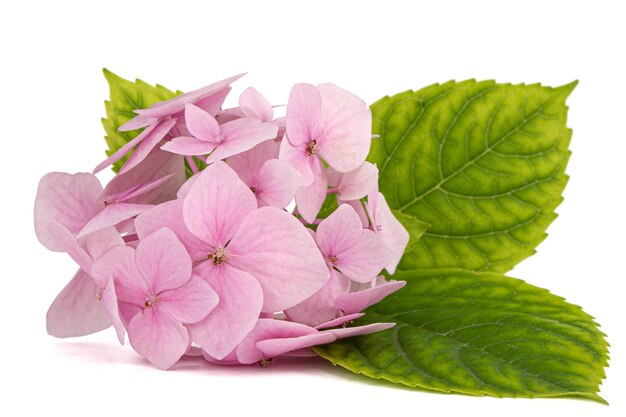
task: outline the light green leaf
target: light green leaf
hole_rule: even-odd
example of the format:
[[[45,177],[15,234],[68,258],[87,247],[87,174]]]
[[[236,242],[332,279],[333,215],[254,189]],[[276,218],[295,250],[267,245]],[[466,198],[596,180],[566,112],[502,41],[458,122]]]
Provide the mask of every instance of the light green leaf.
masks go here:
[[[138,79],[133,82],[120,77],[106,69],[102,69],[108,82],[110,90],[110,99],[105,102],[106,113],[107,117],[102,119],[102,124],[106,132],[105,140],[109,148],[105,153],[109,156],[119,149],[126,143],[138,135],[140,130],[128,132],[119,132],[118,128],[136,115],[132,110],[147,108],[157,102],[171,99],[182,92],[173,92],[160,85],[152,86]],[[127,157],[114,164],[113,169],[117,173],[127,158]]]
[[[380,172],[380,188],[392,209],[432,225],[414,245],[410,257],[405,256],[398,270],[428,268],[458,268],[482,271],[505,272],[533,253],[535,248],[546,236],[545,230],[556,216],[554,210],[562,200],[561,195],[568,178],[565,174],[571,130],[566,127],[566,99],[577,83],[554,88],[537,85],[516,85],[470,81],[432,85],[416,92],[409,91],[382,99],[373,105],[373,132],[380,135],[380,139],[374,140],[368,160],[378,165]]]
[[[377,322],[395,322],[397,326],[386,331],[342,340],[315,349],[318,353],[335,364],[365,375],[411,386],[437,391],[503,397],[576,397],[605,402],[597,394],[608,358],[607,344],[594,319],[577,307],[543,289],[535,287],[520,280],[490,273],[476,273],[458,270],[412,271],[397,273],[394,278],[407,280],[408,286],[368,309],[364,317],[356,321],[355,325]]]
[[[392,213],[403,225],[409,234],[410,238],[406,251],[406,253],[412,252],[419,249],[417,243],[421,237],[431,225],[421,221],[414,217],[392,209]]]

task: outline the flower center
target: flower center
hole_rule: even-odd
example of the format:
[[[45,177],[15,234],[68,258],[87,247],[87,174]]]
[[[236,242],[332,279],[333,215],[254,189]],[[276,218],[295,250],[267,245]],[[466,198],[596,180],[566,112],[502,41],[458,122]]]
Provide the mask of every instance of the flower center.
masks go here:
[[[256,191],[256,187],[252,186],[250,187],[249,187],[252,192],[255,193],[256,193],[257,189]]]
[[[329,259],[332,265],[335,265],[338,259],[337,256],[333,255],[329,257]]]
[[[310,156],[314,155],[316,150],[317,141],[314,138],[309,144],[306,151],[307,155]]]
[[[112,200],[105,200],[104,203],[105,206],[111,205],[115,203],[116,203],[116,201],[111,199]]]
[[[219,265],[223,263],[227,260],[227,257],[225,249],[221,247],[218,247],[215,252],[211,253],[208,253],[208,258],[211,259],[214,265]]]
[[[145,299],[144,302],[144,308],[153,307],[158,303],[158,299],[156,295],[152,294],[148,294]]]

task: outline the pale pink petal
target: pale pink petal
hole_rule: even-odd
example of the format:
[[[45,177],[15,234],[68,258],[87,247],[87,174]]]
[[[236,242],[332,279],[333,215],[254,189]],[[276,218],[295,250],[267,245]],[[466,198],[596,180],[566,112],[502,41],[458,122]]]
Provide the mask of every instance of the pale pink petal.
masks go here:
[[[228,263],[253,275],[259,282],[263,290],[264,297],[263,312],[280,311],[295,305],[317,292],[329,278],[328,269],[313,239],[306,229],[293,215],[274,207],[263,207],[251,213],[243,220],[228,246],[229,255]]]
[[[123,132],[130,131],[146,127],[150,125],[155,124],[159,119],[154,117],[149,117],[138,115],[132,119],[122,125],[118,129],[118,131]]]
[[[194,102],[193,104],[211,115],[215,117],[219,112],[226,98],[230,92],[232,88],[230,87],[225,87],[207,97]]]
[[[46,317],[46,325],[48,334],[61,338],[82,336],[100,331],[111,326],[111,321],[105,308],[96,298],[98,289],[94,281],[84,271],[79,270],[69,283],[57,296],[48,310]]]
[[[364,197],[373,190],[378,179],[378,170],[375,165],[368,162],[365,162],[357,169],[344,174],[341,174],[339,183],[334,185],[337,187],[337,195],[338,199],[346,201],[359,199]],[[337,172],[333,169],[329,167],[329,172],[332,171]]]
[[[336,340],[338,338],[334,334],[324,331],[298,337],[288,338],[284,338],[268,339],[257,342],[256,346],[265,358],[272,358],[283,354],[289,352],[318,345],[330,343]]]
[[[127,329],[131,320],[138,314],[140,314],[144,307],[144,305],[139,305],[131,303],[125,302],[118,298],[117,303],[118,301],[118,309],[121,321],[126,329]]]
[[[136,260],[137,266],[152,291],[159,292],[175,289],[181,287],[189,281],[191,277],[192,262],[184,246],[178,239],[173,231],[167,228],[162,228],[147,236],[139,242],[136,252]]]
[[[96,201],[102,190],[102,186],[96,177],[87,173],[70,174],[57,172],[53,172],[45,175],[39,182],[34,208],[34,224],[37,237],[42,244],[50,250],[57,251],[64,250],[50,234],[48,227],[53,223],[60,223],[73,234],[78,233],[81,229],[96,213]]]
[[[176,119],[170,119],[168,120],[164,120],[158,123],[153,131],[140,142],[119,171],[118,174],[121,175],[129,171],[139,165],[172,129],[176,123]]]
[[[258,175],[264,163],[269,160],[278,158],[279,150],[279,144],[274,141],[264,141],[248,151],[228,158],[228,164],[249,187],[257,184],[258,180]]]
[[[54,238],[56,243],[77,263],[82,270],[88,273],[90,272],[92,265],[92,259],[89,255],[79,244],[75,236],[71,234],[67,228],[59,223],[53,223],[48,227],[50,235]]]
[[[403,226],[395,217],[391,211],[383,195],[378,192],[376,211],[374,214],[376,227],[385,244],[388,248],[390,260],[385,269],[391,274],[394,274],[396,268],[402,257],[409,241],[409,234]]]
[[[134,217],[153,206],[145,204],[115,203],[107,206],[99,213],[96,215],[88,222],[84,226],[78,233],[77,237],[82,237],[101,229],[115,225],[127,219]]]
[[[405,286],[406,282],[402,281],[393,281],[364,290],[345,294],[343,294],[336,298],[334,304],[346,314],[350,314],[359,312],[365,310],[366,308],[379,302],[387,296]]]
[[[314,327],[319,330],[324,329],[336,327],[357,319],[364,316],[366,313],[354,313],[339,317],[335,319],[321,324]]]
[[[215,150],[217,145],[213,142],[209,142],[191,137],[181,136],[172,139],[161,146],[161,149],[165,151],[180,155],[185,155],[189,156],[209,154]]]
[[[147,109],[136,109],[135,113],[143,116],[161,118],[182,111],[187,103],[194,103],[205,99],[215,94],[220,94],[221,91],[230,84],[243,76],[245,74],[239,74],[225,79],[196,90],[180,95],[172,99],[162,102],[156,104]]]
[[[317,292],[310,297],[295,306],[285,310],[285,312],[289,320],[314,327],[329,321],[335,319],[340,312],[334,302],[337,297],[348,292],[350,288],[350,280],[342,274],[332,269],[330,271],[330,278],[326,284]]]
[[[290,143],[295,146],[302,145],[308,146],[311,141],[319,138],[313,136],[322,108],[322,97],[318,89],[312,85],[303,83],[297,84],[292,88],[288,101],[286,113],[286,136]]]
[[[221,359],[217,359],[210,356],[205,350],[201,349],[201,354],[207,362],[219,365],[242,365],[237,358],[236,349],[233,349],[231,352]]]
[[[267,160],[262,167],[258,175],[258,179],[254,186],[255,188],[255,194],[260,206],[270,205],[279,208],[284,208],[294,199],[299,182],[300,177],[297,171],[287,163],[278,159]]]
[[[188,228],[194,235],[215,247],[224,247],[232,237],[244,218],[258,206],[253,193],[239,178],[235,172],[223,162],[218,162],[203,170],[185,197],[183,205],[183,218]]]
[[[298,213],[309,223],[314,222],[327,196],[327,179],[325,170],[322,161],[316,158],[312,166],[313,182],[308,186],[302,186],[298,188],[295,196]]]
[[[80,240],[80,244],[94,261],[98,260],[103,254],[113,247],[118,246],[125,246],[124,240],[113,226],[99,230],[86,236]]]
[[[220,127],[215,119],[212,115],[192,104],[187,104],[185,107],[185,118],[186,126],[190,133],[196,138],[206,142],[215,142],[220,134]]]
[[[125,329],[121,320],[118,305],[117,297],[115,289],[113,277],[110,277],[104,288],[99,288],[97,298],[103,305],[108,313],[117,335],[120,344],[124,345],[125,333]]]
[[[145,308],[142,313],[136,315],[129,323],[128,334],[130,343],[134,350],[160,369],[166,369],[170,367],[180,359],[187,349],[189,341],[189,336],[188,332],[179,321],[170,316],[167,312],[154,308]]]
[[[256,279],[246,272],[233,268],[226,263],[216,266],[209,262],[204,262],[196,267],[195,272],[208,282],[218,295],[219,303],[202,321],[188,326],[192,339],[206,350],[210,356],[219,360],[223,358],[234,349],[254,326],[259,315],[263,301],[263,293]]]
[[[124,192],[111,197],[111,199],[117,202],[127,202],[132,199],[135,199],[151,191],[161,187],[165,183],[172,178],[176,174],[172,173],[155,180],[134,187]]]
[[[282,320],[266,319],[259,319],[252,330],[237,347],[236,352],[238,361],[243,364],[250,364],[258,362],[264,359],[268,359],[271,357],[265,357],[261,351],[256,346],[257,342],[268,339],[285,338],[291,338],[318,333],[314,328],[300,324]]]
[[[362,237],[364,230],[362,227],[360,219],[352,207],[343,203],[330,215],[319,224],[316,233],[316,241],[321,251],[326,258],[336,256],[357,244]]]
[[[200,172],[198,172],[190,177],[180,188],[177,193],[177,198],[182,199],[186,196],[194,182],[196,181],[200,174]]]
[[[364,228],[368,228],[370,224],[368,216],[362,202],[360,200],[356,200],[344,201],[338,200],[338,205],[346,204],[351,206],[355,211],[359,217]]]
[[[317,88],[321,96],[322,105],[318,123],[316,128],[312,133],[317,140],[317,149],[326,162],[339,172],[345,173],[355,170],[365,161],[371,144],[371,112],[368,106],[364,101],[347,91],[329,83],[318,85]],[[289,128],[287,133],[289,137]]]
[[[306,187],[311,185],[314,180],[314,168],[318,171],[317,167],[320,159],[313,155],[308,155],[306,145],[292,146],[287,139],[282,139],[280,146],[279,159],[285,161],[297,170],[300,175],[300,186]]]
[[[221,125],[221,129],[223,140],[211,154],[207,158],[206,163],[209,164],[241,153],[251,149],[263,141],[271,140],[275,138],[277,133],[277,127],[271,123],[261,123],[258,119],[245,117]]]
[[[363,325],[365,326],[350,327],[335,329],[329,329],[324,331],[334,334],[338,340],[339,339],[369,334],[381,331],[386,330],[395,326],[395,323],[372,323],[374,324]]]
[[[174,199],[178,190],[185,181],[185,167],[183,157],[165,151],[155,150],[148,155],[137,167],[122,175],[116,175],[107,185],[99,198],[102,204],[113,195],[125,195],[125,202],[139,204],[157,204]],[[159,179],[168,178],[165,182],[159,184]],[[129,190],[133,190],[134,196],[128,196]],[[155,183],[159,185],[154,188]]]
[[[135,249],[125,246],[115,246],[100,257],[93,265],[91,270],[91,274],[100,287],[104,287],[110,278],[113,277],[117,296],[120,301],[120,310],[122,307],[121,302],[129,303],[135,305],[140,306],[144,305],[145,298],[150,289],[148,285],[137,268],[135,257]]]
[[[208,253],[212,252],[216,249],[200,239],[190,232],[184,222],[183,217],[183,200],[179,199],[160,204],[144,212],[137,217],[135,221],[135,226],[139,239],[143,239],[152,233],[164,227],[170,228],[185,247],[193,262],[194,261],[207,258]]]
[[[352,280],[360,283],[371,282],[378,274],[389,262],[391,258],[387,248],[380,236],[370,230],[362,229],[362,237],[355,245],[341,252],[336,254],[337,259],[334,263],[335,267]]]
[[[270,122],[273,118],[273,112],[272,107],[266,99],[255,89],[249,86],[247,89],[243,91],[239,98],[239,105],[243,113],[248,117],[254,117],[259,119],[263,122]]]
[[[116,151],[103,161],[94,168],[93,173],[95,174],[107,167],[120,160],[130,152],[137,146],[147,137],[153,134],[154,130],[162,124],[157,122],[149,126],[145,129],[137,136],[128,142],[124,144],[121,148]]]
[[[184,323],[194,323],[199,321],[206,317],[215,307],[218,303],[219,297],[206,281],[197,276],[193,275],[188,283],[176,289],[164,291],[158,295],[159,304],[160,308],[164,308],[176,319]]]

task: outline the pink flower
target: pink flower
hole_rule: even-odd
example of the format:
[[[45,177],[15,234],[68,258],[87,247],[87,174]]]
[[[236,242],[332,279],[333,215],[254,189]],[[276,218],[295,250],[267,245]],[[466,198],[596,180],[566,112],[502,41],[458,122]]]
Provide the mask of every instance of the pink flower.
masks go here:
[[[146,127],[142,133],[130,141],[95,168],[94,174],[115,162],[120,160],[134,148],[133,153],[120,170],[120,174],[127,172],[139,164],[166,136],[174,127],[176,132],[188,132],[182,119],[182,113],[186,104],[194,104],[214,115],[217,113],[230,90],[229,85],[244,75],[240,74],[220,81],[199,89],[181,95],[167,101],[157,103],[147,109],[135,109],[137,116],[120,127],[119,131],[128,131]]]
[[[333,187],[332,191],[336,192],[338,201],[348,201],[361,199],[369,194],[376,186],[378,179],[378,170],[374,164],[365,161],[361,166],[354,170],[343,174],[331,168],[328,169],[328,185]]]
[[[299,174],[295,169],[285,162],[278,159],[279,144],[273,141],[265,141],[248,151],[238,155],[228,158],[228,165],[238,174],[240,178],[254,193],[259,207],[268,205],[284,209],[294,198],[299,182]]]
[[[257,208],[257,203],[253,193],[224,162],[217,162],[199,174],[189,189],[182,203],[173,202],[158,206],[140,216],[136,224],[140,238],[158,225],[166,225],[174,230],[187,249],[195,263],[194,271],[211,285],[219,295],[220,303],[203,321],[189,326],[193,341],[197,342],[214,358],[223,359],[253,327],[261,311],[270,313],[288,308],[302,301],[320,289],[328,279],[328,270],[312,238],[303,225],[287,212],[273,207]]]
[[[206,160],[207,165],[248,150],[264,141],[274,139],[279,128],[271,123],[264,123],[256,118],[246,117],[237,119],[220,125],[212,115],[192,104],[187,104],[185,108],[185,119],[188,129],[192,136],[181,136],[173,138],[170,142],[164,144],[161,149],[181,155],[200,155],[209,154]]]
[[[184,247],[171,230],[164,228],[153,233],[140,241],[136,249],[128,247],[115,247],[108,252],[93,266],[98,276],[112,276],[116,287],[120,311],[128,332],[129,340],[133,349],[161,369],[166,369],[173,365],[186,351],[190,343],[188,330],[182,325],[202,320],[218,303],[218,296],[205,281],[192,274],[192,263]]]
[[[285,311],[289,319],[310,325],[315,326],[337,317],[339,310],[334,303],[336,298],[350,290],[351,281],[359,283],[370,283],[389,261],[387,250],[381,238],[371,231],[363,228],[361,221],[357,214],[351,206],[343,204],[336,209],[331,215],[320,223],[315,234],[315,240],[331,272],[331,278],[321,290],[311,297],[299,304]]]
[[[355,170],[365,161],[371,142],[371,113],[366,103],[352,94],[332,84],[321,84],[316,87],[309,84],[298,84],[292,88],[287,106],[286,129],[286,139],[281,142],[280,158],[288,162],[298,170],[302,178],[301,186],[310,186],[319,174],[319,155],[336,171],[343,173]]]

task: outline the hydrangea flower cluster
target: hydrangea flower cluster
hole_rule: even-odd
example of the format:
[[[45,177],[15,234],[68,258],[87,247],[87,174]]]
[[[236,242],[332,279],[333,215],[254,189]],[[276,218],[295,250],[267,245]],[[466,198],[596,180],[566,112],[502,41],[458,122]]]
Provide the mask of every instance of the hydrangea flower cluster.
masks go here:
[[[122,345],[127,337],[133,349],[157,367],[166,370],[187,354],[202,354],[207,361],[228,364],[263,364],[280,355],[313,355],[311,347],[344,338],[392,328],[393,322],[347,327],[350,321],[363,315],[361,311],[402,287],[404,282],[385,279],[380,273],[384,269],[393,274],[410,236],[393,215],[377,187],[378,169],[365,160],[371,144],[371,112],[363,100],[332,84],[298,84],[292,88],[284,117],[275,119],[272,105],[252,87],[241,94],[237,108],[221,109],[236,76],[137,111],[135,117],[119,128],[125,131],[143,129],[140,134],[96,167],[93,173],[48,173],[40,181],[34,208],[36,235],[49,250],[68,253],[80,269],[55,299],[47,314],[47,331],[55,337],[72,337],[90,334],[113,326]],[[124,165],[104,188],[94,174],[127,156]],[[327,198],[336,199],[337,208],[323,218],[317,218]],[[186,167],[194,174],[187,178]]]

